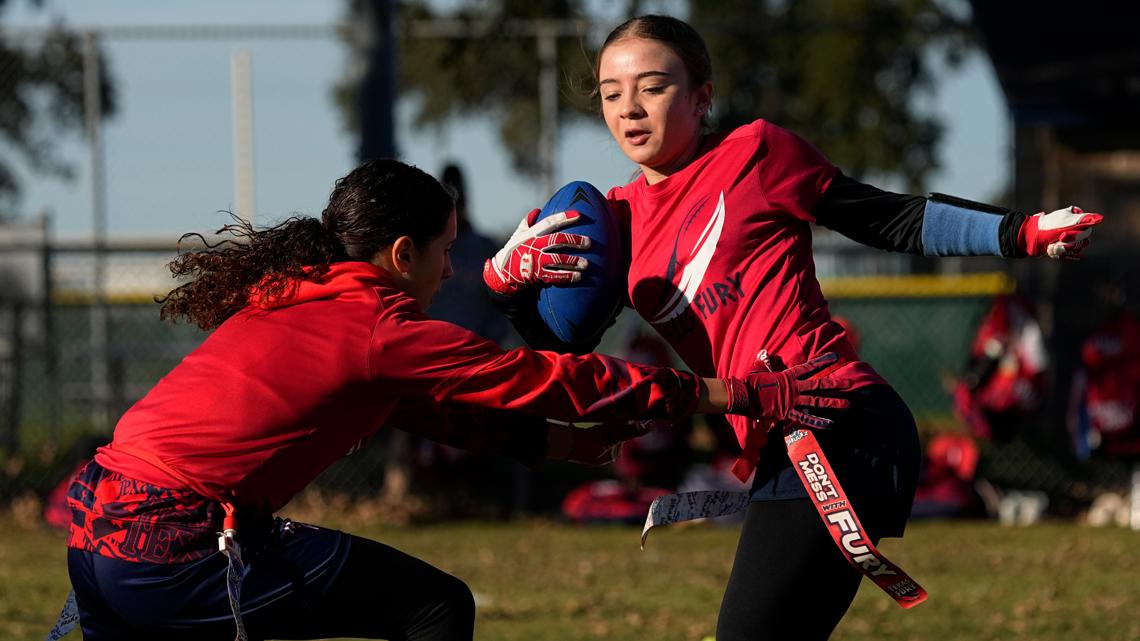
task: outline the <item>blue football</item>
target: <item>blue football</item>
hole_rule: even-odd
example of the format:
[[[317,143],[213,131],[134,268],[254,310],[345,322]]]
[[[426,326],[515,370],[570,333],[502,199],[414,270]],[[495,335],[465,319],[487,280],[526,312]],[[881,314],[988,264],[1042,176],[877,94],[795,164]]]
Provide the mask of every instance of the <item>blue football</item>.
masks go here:
[[[625,244],[620,227],[608,201],[596,188],[586,182],[574,181],[559,189],[540,211],[538,221],[555,213],[571,210],[579,212],[581,216],[575,223],[559,230],[589,237],[592,243],[588,250],[554,250],[560,253],[572,253],[586,257],[589,262],[580,281],[571,284],[545,287],[540,290],[538,302],[540,316],[553,333],[563,342],[579,343],[593,339],[602,332],[621,305],[625,280],[622,274],[627,265]]]

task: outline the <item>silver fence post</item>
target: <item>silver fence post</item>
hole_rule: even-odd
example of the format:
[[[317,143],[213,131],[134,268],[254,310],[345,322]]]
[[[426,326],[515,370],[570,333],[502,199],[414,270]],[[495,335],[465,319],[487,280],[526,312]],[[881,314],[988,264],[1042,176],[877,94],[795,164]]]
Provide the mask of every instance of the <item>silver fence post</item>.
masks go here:
[[[41,232],[40,236],[42,245],[40,253],[43,284],[41,317],[43,336],[43,350],[47,383],[47,392],[48,432],[53,440],[60,436],[60,422],[62,394],[60,390],[61,382],[59,374],[59,345],[56,333],[53,269],[54,253],[56,249],[51,240],[52,228],[50,214],[45,211],[40,215]]]
[[[254,177],[254,161],[252,108],[251,54],[247,48],[231,52],[231,85],[233,132],[234,184],[236,214],[251,225],[255,222],[256,215]]]
[[[104,156],[101,133],[102,113],[102,82],[99,57],[99,33],[87,30],[84,34],[84,85],[85,115],[90,154],[91,188],[90,192],[93,230],[93,285],[90,315],[91,391],[91,420],[95,429],[104,430],[109,426],[107,385],[109,347],[109,311],[106,293],[106,244],[107,224]]]
[[[542,185],[544,198],[550,197],[556,188],[556,156],[557,150],[559,97],[558,84],[557,23],[550,21],[538,21],[535,34],[540,63],[539,92],[540,114],[540,153],[542,168]]]

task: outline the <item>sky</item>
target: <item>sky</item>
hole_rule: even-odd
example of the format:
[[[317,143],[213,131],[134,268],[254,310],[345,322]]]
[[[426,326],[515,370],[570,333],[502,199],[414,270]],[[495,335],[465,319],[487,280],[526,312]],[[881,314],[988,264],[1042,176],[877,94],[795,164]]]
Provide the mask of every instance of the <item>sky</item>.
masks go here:
[[[119,111],[104,127],[108,230],[112,235],[156,238],[216,229],[227,221],[221,211],[235,209],[230,60],[233,51],[248,51],[251,59],[254,177],[256,221],[264,225],[294,214],[319,215],[334,181],[353,167],[356,142],[343,128],[331,96],[334,83],[346,72],[349,60],[346,48],[333,38],[291,39],[175,38],[110,38],[104,46],[117,88]],[[940,71],[937,93],[929,102],[948,127],[941,150],[943,168],[932,176],[928,189],[979,200],[991,200],[1003,189],[1010,172],[1008,113],[987,57],[975,52],[958,69]],[[411,125],[412,104],[405,98],[397,108],[397,145],[402,159],[435,174],[448,162],[458,162],[465,170],[474,225],[489,235],[506,236],[528,210],[546,201],[536,181],[516,173],[497,141],[497,125],[479,116],[454,119],[440,130],[415,130]],[[198,0],[192,3],[157,3],[140,0],[45,0],[39,9],[19,0],[7,1],[0,21],[9,31],[61,22],[73,28],[109,26],[274,25],[333,25],[341,16],[343,3],[331,0],[246,1]],[[59,154],[77,170],[71,182],[37,175],[17,166],[25,188],[19,209],[26,217],[47,211],[54,231],[60,237],[88,236],[93,229],[88,149],[78,134],[56,136]],[[603,190],[628,181],[633,169],[599,121],[563,126],[559,142],[557,183],[584,179]]]

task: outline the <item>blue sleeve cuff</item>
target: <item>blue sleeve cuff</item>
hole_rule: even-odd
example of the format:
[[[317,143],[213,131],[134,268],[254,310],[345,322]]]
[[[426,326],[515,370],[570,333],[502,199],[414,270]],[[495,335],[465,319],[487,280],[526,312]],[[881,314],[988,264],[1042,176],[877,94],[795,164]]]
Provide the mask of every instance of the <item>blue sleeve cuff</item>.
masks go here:
[[[925,206],[922,230],[923,256],[961,256],[1002,255],[999,234],[999,227],[1003,216],[957,206],[946,203],[928,199]]]

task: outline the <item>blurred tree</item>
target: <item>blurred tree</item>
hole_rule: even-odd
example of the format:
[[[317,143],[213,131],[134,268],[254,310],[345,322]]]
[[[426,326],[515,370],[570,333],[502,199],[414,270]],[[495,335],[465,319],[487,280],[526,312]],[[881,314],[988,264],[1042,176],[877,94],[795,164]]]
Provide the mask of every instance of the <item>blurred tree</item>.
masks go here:
[[[452,116],[477,114],[489,116],[498,123],[500,136],[518,171],[533,175],[539,171],[539,84],[540,62],[534,34],[517,30],[525,21],[540,19],[583,19],[579,0],[462,0],[454,11],[442,15],[433,11],[426,2],[415,0],[400,5],[401,42],[397,61],[399,78],[397,84],[402,95],[412,95],[416,99],[413,124],[417,127],[442,127]],[[563,37],[558,40],[558,63],[563,80],[559,110],[561,119],[588,114],[592,55],[577,37]],[[412,21],[444,17],[455,21],[456,31],[466,31],[468,36],[413,37],[409,30]],[[355,113],[358,71],[337,86],[336,97],[348,128],[356,132],[358,125]],[[358,16],[356,0],[349,0],[351,20]],[[358,53],[362,48],[348,30],[350,44]]]
[[[972,43],[969,30],[946,9],[949,3],[938,0],[801,0],[796,2],[743,0],[691,0],[691,22],[707,39],[714,66],[714,115],[720,128],[731,128],[763,116],[802,135],[851,175],[888,174],[898,176],[910,191],[921,191],[925,177],[938,166],[937,146],[944,130],[936,115],[918,110],[915,94],[935,88],[930,53],[939,49],[953,67]]]
[[[915,95],[934,89],[931,52],[940,51],[952,67],[974,41],[957,13],[969,13],[963,2],[931,0],[689,0],[687,20],[706,38],[713,59],[715,92],[713,115],[719,129],[728,129],[762,116],[794,131],[817,146],[850,175],[896,175],[910,190],[921,191],[925,177],[938,166],[937,148],[943,129],[936,115],[921,110]],[[486,114],[499,122],[500,136],[519,171],[538,171],[539,109],[539,62],[534,38],[509,32],[510,20],[584,18],[582,3],[574,0],[460,0],[453,12],[439,16],[420,0],[401,5],[403,25],[418,19],[445,17],[473,27],[484,21],[491,27],[467,37],[412,37],[405,30],[399,56],[400,92],[416,97],[415,126],[441,126],[456,115]],[[561,115],[574,117],[597,113],[597,102],[592,96],[592,67],[598,44],[570,37],[560,39],[558,58],[563,79]],[[628,16],[654,8],[657,3],[628,0],[622,5]],[[341,102],[351,106],[353,87],[341,85]]]
[[[49,31],[45,37],[14,42],[0,29],[0,136],[6,144],[0,154],[0,220],[10,219],[20,194],[19,180],[11,164],[14,155],[33,171],[67,179],[73,175],[70,165],[56,154],[56,143],[63,132],[82,132],[84,127],[84,81],[82,36],[58,27]],[[105,62],[101,67],[101,74],[104,117],[114,112],[114,96]],[[1,12],[7,0],[0,0]],[[37,7],[42,2],[32,1]]]

